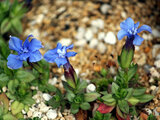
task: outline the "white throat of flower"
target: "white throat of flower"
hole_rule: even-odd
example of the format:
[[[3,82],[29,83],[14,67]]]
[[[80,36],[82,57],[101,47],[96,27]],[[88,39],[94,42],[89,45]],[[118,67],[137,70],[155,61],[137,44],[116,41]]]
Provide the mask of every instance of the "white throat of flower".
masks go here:
[[[137,28],[132,27],[134,28],[130,29],[132,30],[128,29],[129,34],[131,35],[135,35],[137,32]]]
[[[64,48],[63,46],[62,50],[58,49],[57,52],[59,55],[59,57],[65,58],[66,50],[65,46]]]

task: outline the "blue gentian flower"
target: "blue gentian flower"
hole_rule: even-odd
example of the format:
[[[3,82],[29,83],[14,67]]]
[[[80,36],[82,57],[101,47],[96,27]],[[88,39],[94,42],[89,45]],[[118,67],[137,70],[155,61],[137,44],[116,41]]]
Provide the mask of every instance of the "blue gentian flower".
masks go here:
[[[34,35],[29,35],[25,41],[24,40],[24,44],[19,38],[15,37],[12,37],[11,35],[9,42],[9,47],[12,51],[13,50],[17,52],[17,55],[11,54],[8,56],[7,60],[8,60],[7,64],[8,68],[13,69],[17,69],[22,67],[23,63],[23,61],[34,62],[40,61],[42,58],[42,56],[39,50],[39,49],[43,47],[40,41],[34,38],[30,41],[29,40],[30,37],[34,37],[32,36]]]
[[[46,52],[44,56],[44,59],[49,62],[52,63],[54,63],[55,62],[59,68],[61,65],[66,65],[64,64],[69,63],[68,58],[76,55],[78,53],[74,52],[67,52],[68,49],[71,50],[73,49],[73,44],[67,47],[68,46],[62,46],[62,44],[60,43],[58,43],[56,48],[53,49]]]
[[[128,18],[122,22],[120,24],[121,29],[118,33],[117,35],[118,39],[119,40],[120,40],[125,36],[127,36],[130,41],[130,43],[131,41],[133,45],[138,45],[138,46],[142,44],[140,43],[142,43],[144,39],[139,36],[138,33],[141,33],[139,32],[146,30],[144,31],[149,31],[150,33],[152,32],[151,27],[147,25],[143,25],[139,28],[138,29],[139,23],[138,21],[135,25],[134,22],[132,19],[133,18],[128,17],[130,18]]]

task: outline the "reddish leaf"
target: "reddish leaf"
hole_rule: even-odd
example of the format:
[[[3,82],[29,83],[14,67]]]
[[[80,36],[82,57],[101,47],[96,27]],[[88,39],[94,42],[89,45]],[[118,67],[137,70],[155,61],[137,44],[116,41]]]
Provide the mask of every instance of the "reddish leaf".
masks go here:
[[[143,120],[147,120],[148,119],[148,115],[142,112],[140,114],[140,119]]]
[[[130,116],[128,114],[126,119],[125,119],[119,116],[117,112],[116,115],[118,120],[130,120]]]
[[[103,114],[111,112],[114,108],[114,106],[107,106],[106,104],[102,103],[101,103],[98,108],[97,110],[101,113]]]

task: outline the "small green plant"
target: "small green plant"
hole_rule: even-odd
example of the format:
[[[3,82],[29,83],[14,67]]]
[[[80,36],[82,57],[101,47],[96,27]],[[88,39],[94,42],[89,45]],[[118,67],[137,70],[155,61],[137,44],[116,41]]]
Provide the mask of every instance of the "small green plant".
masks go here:
[[[110,113],[104,114],[103,114],[98,111],[96,111],[93,117],[94,118],[89,119],[92,120],[115,120],[111,118],[111,114]]]
[[[2,35],[8,32],[10,32],[14,34],[18,34],[22,32],[22,27],[21,18],[23,17],[27,10],[24,6],[23,8],[24,3],[21,3],[17,1],[19,0],[14,0],[12,4],[9,0],[5,0],[1,2],[0,3],[0,34]]]

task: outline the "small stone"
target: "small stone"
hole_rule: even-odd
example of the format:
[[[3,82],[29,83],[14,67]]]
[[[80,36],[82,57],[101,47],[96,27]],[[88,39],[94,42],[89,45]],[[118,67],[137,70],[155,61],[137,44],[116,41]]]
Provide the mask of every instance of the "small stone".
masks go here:
[[[101,19],[95,19],[97,20],[92,20],[91,22],[91,26],[94,27],[98,28],[99,29],[103,29],[104,27],[104,21]]]
[[[116,37],[113,32],[108,32],[105,37],[104,39],[105,43],[107,43],[113,45],[116,43]]]
[[[33,117],[37,117],[41,118],[42,117],[42,113],[37,111],[34,111],[33,113]]]
[[[32,117],[33,112],[32,111],[28,111],[27,114],[27,115],[29,118]]]
[[[140,50],[139,46],[135,46],[135,50],[138,51]]]
[[[153,29],[152,32],[153,36],[157,38],[160,37],[160,31],[156,30],[158,29]]]
[[[160,107],[156,107],[158,108],[156,109],[159,114],[160,112]]]
[[[149,80],[149,83],[154,83],[155,81],[152,76]]]
[[[91,48],[96,48],[96,47],[98,44],[98,40],[95,38],[94,38],[90,41],[89,46]]]
[[[70,45],[72,42],[73,41],[69,38],[63,38],[59,41],[62,45],[66,46]]]
[[[36,22],[36,23],[40,24],[40,22],[41,24],[44,17],[44,14],[40,14],[37,16],[35,16],[36,20],[35,18]]]
[[[48,101],[53,97],[47,93],[43,93],[43,97],[45,101]]]
[[[66,81],[66,79],[64,75],[62,75],[61,78],[62,81]]]
[[[156,86],[153,85],[149,88],[153,91],[156,89]]]
[[[74,116],[72,115],[67,115],[69,116],[65,116],[65,120],[75,120]]]
[[[55,110],[50,109],[46,114],[49,120],[50,119],[55,119],[57,116],[57,111]]]
[[[22,114],[26,114],[26,111],[24,110],[22,110]]]
[[[7,87],[5,85],[2,89],[3,92],[6,92],[7,91]]]
[[[152,111],[148,108],[144,108],[144,109],[148,114],[148,115],[152,114]]]
[[[156,61],[155,60],[154,65],[157,67],[155,68],[160,68],[160,59]]]
[[[158,113],[157,109],[156,107],[153,111],[155,116],[159,116],[159,111]]]
[[[86,33],[85,34],[85,38],[88,42],[89,41],[93,38],[93,33],[91,29],[87,29]]]
[[[43,113],[46,113],[49,109],[51,107],[46,106],[42,101],[38,106],[40,110],[39,111]]]
[[[110,5],[106,4],[102,4],[100,8],[100,9],[103,14],[107,14],[108,10],[112,8]]]
[[[155,77],[159,78],[160,76],[160,75],[157,70],[153,67],[151,69],[150,67],[150,72],[153,77]]]
[[[79,39],[83,39],[85,32],[85,28],[81,27],[79,27],[76,35],[75,38],[79,40]]]
[[[98,40],[104,40],[105,36],[105,33],[103,32],[99,32],[98,35]]]
[[[102,54],[104,54],[106,52],[107,48],[104,44],[105,43],[100,42],[97,47],[98,51]]]
[[[96,89],[95,85],[93,84],[89,84],[86,89],[87,93],[94,92]]]
[[[122,11],[124,12],[121,12],[122,19],[123,18],[127,18],[127,16],[126,12]]]
[[[82,39],[74,43],[74,45],[80,47],[84,47],[87,43],[88,42],[84,39]]]
[[[44,116],[40,119],[43,120],[48,120],[47,116]]]
[[[50,78],[48,83],[52,85],[55,85],[57,82],[57,78],[55,77],[51,79]]]

